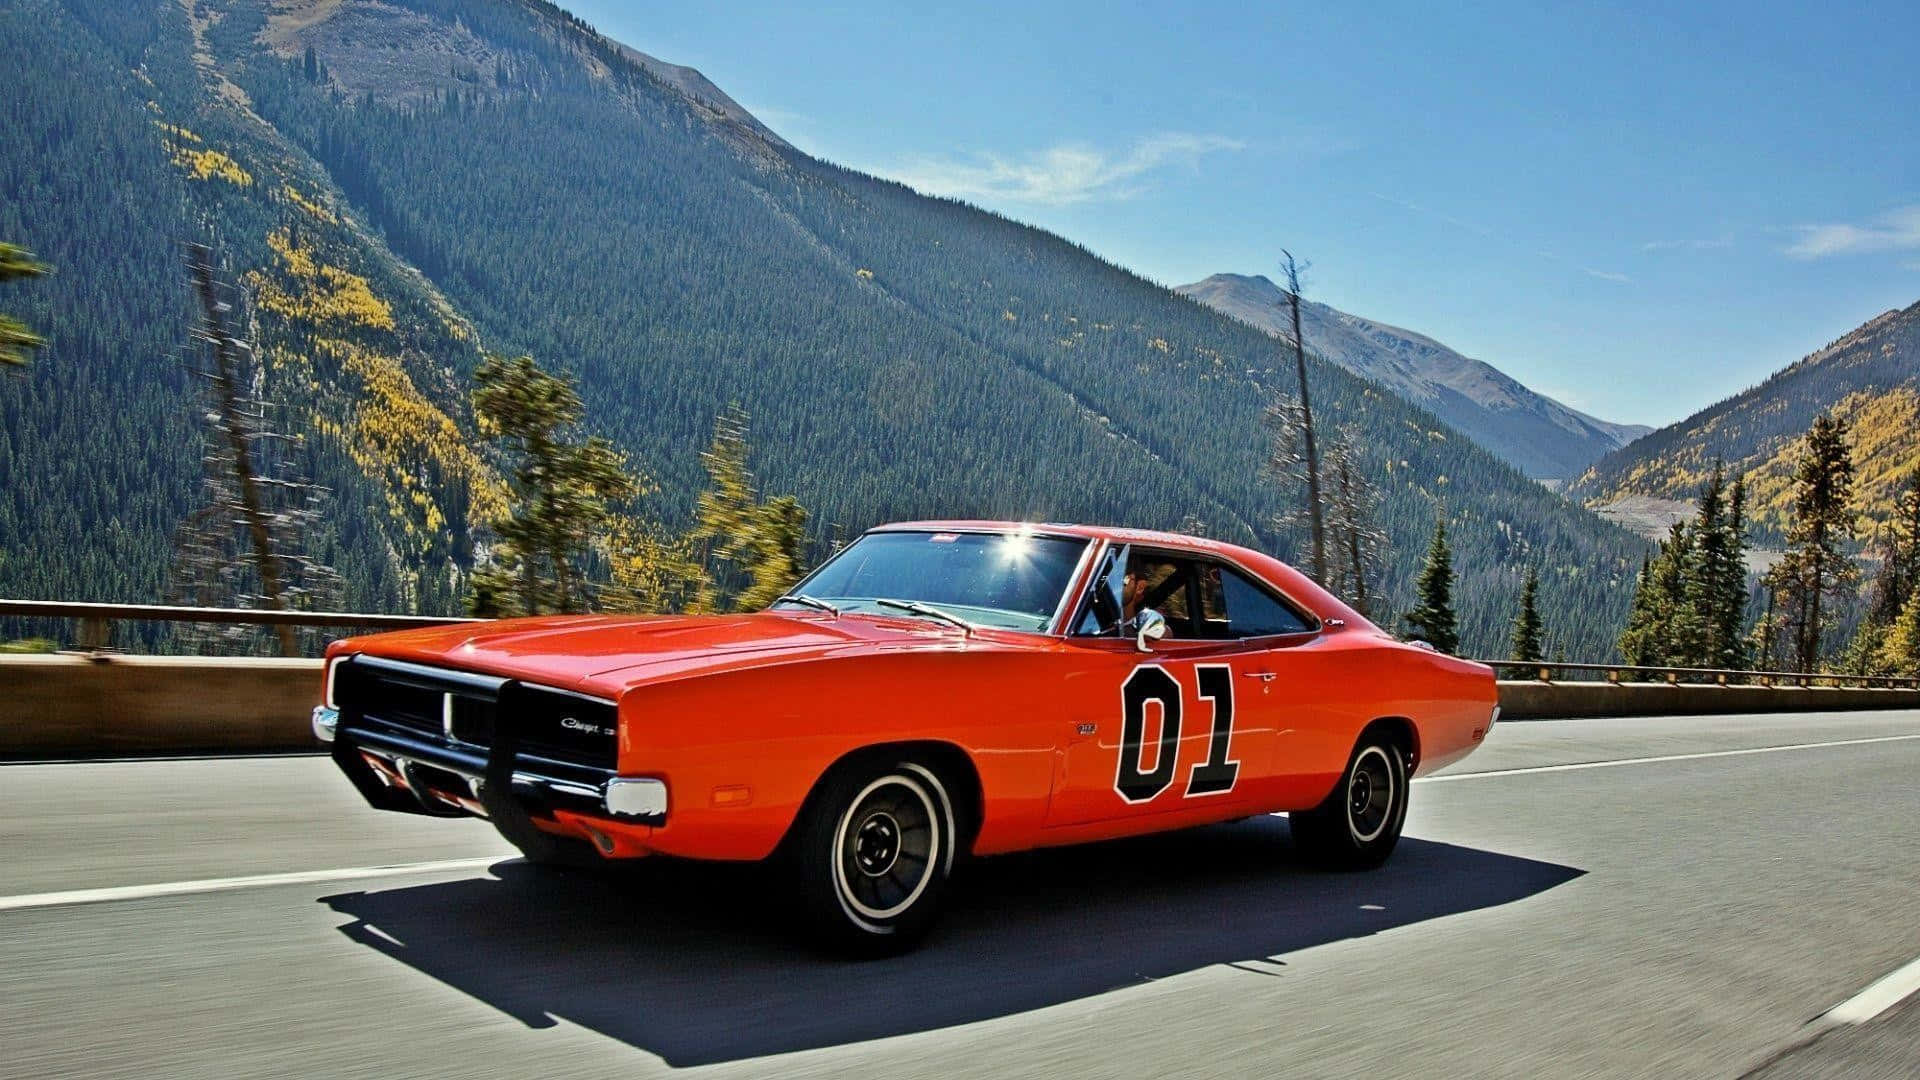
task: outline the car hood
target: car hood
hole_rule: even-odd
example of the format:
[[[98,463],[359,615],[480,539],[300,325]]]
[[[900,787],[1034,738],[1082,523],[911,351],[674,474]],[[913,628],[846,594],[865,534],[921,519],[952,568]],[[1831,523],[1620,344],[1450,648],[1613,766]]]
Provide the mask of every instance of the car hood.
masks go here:
[[[371,636],[344,643],[341,650],[492,674],[610,696],[637,684],[793,659],[909,649],[963,649],[997,633],[986,631],[971,639],[953,628],[919,619],[812,613],[765,612],[752,614],[701,616],[561,616],[459,624]]]

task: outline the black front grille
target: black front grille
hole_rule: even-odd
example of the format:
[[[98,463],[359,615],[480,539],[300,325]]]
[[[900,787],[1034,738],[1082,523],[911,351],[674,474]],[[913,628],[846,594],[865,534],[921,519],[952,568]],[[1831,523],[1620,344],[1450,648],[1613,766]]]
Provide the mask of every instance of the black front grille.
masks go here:
[[[335,676],[335,695],[344,723],[429,739],[444,745],[472,747],[483,752],[493,746],[504,718],[517,736],[519,753],[528,757],[612,771],[618,758],[617,712],[611,703],[563,691],[495,677],[368,657],[356,657],[342,662]]]

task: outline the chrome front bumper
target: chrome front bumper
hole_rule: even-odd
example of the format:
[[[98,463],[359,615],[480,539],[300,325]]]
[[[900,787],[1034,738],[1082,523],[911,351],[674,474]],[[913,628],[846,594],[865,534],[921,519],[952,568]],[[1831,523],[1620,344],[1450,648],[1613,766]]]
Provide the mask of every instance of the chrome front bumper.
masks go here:
[[[512,793],[538,806],[559,806],[641,824],[664,825],[670,799],[666,782],[658,778],[610,777],[603,780],[580,775],[588,770],[570,770],[574,776],[558,776],[516,767],[509,773]],[[352,749],[378,757],[391,764],[412,788],[415,770],[423,768],[459,778],[474,798],[480,799],[489,762],[484,748],[448,746],[423,739],[355,730],[351,734]],[[310,721],[315,737],[324,744],[334,744],[339,736],[340,713],[335,707],[315,707]],[[414,792],[424,802],[428,801],[424,791]],[[384,784],[387,780],[376,772],[372,776]]]

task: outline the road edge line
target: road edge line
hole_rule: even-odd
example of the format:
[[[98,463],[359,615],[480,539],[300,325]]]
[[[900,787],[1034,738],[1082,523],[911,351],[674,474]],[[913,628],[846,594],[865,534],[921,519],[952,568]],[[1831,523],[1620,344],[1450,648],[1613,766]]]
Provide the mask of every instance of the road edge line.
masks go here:
[[[0,911],[24,910],[199,894],[253,888],[330,882],[484,868],[514,856],[500,855],[491,857],[280,873],[14,895],[0,897]]]
[[[1835,1006],[1816,1020],[1820,1026],[1853,1025],[1864,1024],[1900,1004],[1920,989],[1920,958],[1916,958],[1872,983],[1851,997]]]
[[[1414,783],[1425,783],[1571,771],[1620,766],[1718,758],[1778,752],[1920,740],[1920,734],[1896,735],[1811,743],[1791,744],[1678,754],[1581,762],[1462,773],[1446,773],[1415,778]]]

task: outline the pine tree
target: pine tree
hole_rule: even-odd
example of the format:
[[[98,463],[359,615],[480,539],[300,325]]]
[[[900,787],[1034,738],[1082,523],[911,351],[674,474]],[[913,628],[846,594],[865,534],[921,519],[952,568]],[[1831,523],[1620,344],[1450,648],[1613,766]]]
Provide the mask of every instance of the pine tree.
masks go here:
[[[1879,651],[1879,667],[1885,674],[1920,678],[1920,590],[1916,590],[1886,634]]]
[[[1886,534],[1879,543],[1880,565],[1872,586],[1867,611],[1838,663],[1839,670],[1849,674],[1870,675],[1896,673],[1889,665],[1894,652],[1888,652],[1888,640],[1913,597],[1920,596],[1920,469],[1916,469],[1896,497],[1893,517]]]
[[[1781,649],[1786,637],[1785,619],[1779,608],[1778,590],[1773,586],[1775,566],[1763,579],[1766,601],[1764,610],[1751,632],[1749,639],[1749,653],[1758,669],[1777,672],[1782,666]]]
[[[748,415],[735,404],[716,418],[711,446],[701,457],[710,481],[696,501],[696,523],[687,538],[703,571],[689,607],[697,611],[759,610],[778,598],[801,574],[807,513],[791,495],[761,502],[748,463]]]
[[[1653,666],[1659,663],[1659,626],[1662,616],[1662,606],[1656,591],[1652,557],[1644,560],[1636,579],[1636,584],[1627,624],[1619,639],[1618,646],[1626,663],[1635,666]]]
[[[693,607],[705,575],[686,537],[672,535],[657,525],[622,515],[608,522],[608,553],[609,583],[601,590],[602,610],[625,613],[651,613],[680,612]]]
[[[1443,518],[1436,523],[1435,531],[1416,585],[1418,604],[1406,616],[1410,634],[1446,653],[1456,653],[1459,647],[1457,620],[1452,604],[1453,571],[1451,550],[1448,546],[1446,524]]]
[[[1831,666],[1838,673],[1860,676],[1888,675],[1894,673],[1884,667],[1882,652],[1892,629],[1890,625],[1869,616],[1863,620]]]
[[[1850,504],[1854,474],[1846,422],[1826,412],[1817,417],[1808,433],[1795,470],[1794,503],[1786,553],[1768,574],[1767,583],[1781,601],[1781,616],[1797,671],[1816,671],[1823,655],[1830,610],[1826,602],[1842,593],[1856,579],[1858,571],[1844,549],[1854,538],[1856,512]]]
[[[1748,547],[1746,509],[1746,487],[1744,477],[1737,477],[1731,488],[1724,528],[1727,539],[1721,550],[1722,565],[1718,593],[1713,606],[1713,628],[1716,644],[1715,654],[1710,658],[1715,666],[1727,669],[1745,669],[1752,660],[1746,630],[1746,614],[1751,598],[1747,560]]]
[[[1675,664],[1733,669],[1743,667],[1746,657],[1744,627],[1747,596],[1744,529],[1744,483],[1738,480],[1729,499],[1723,463],[1716,460],[1710,479],[1701,490],[1698,512],[1690,531],[1692,545],[1690,564],[1683,567],[1685,598],[1693,616],[1698,618],[1697,646]]]
[[[1274,529],[1296,540],[1302,531],[1310,528],[1306,457],[1303,440],[1303,410],[1297,399],[1283,392],[1276,392],[1262,411],[1262,424],[1267,434],[1266,454],[1261,466],[1262,477],[1273,481],[1280,490],[1277,510],[1270,521]]]
[[[1628,625],[1620,640],[1620,649],[1628,663],[1641,666],[1702,666],[1706,660],[1707,622],[1696,605],[1693,585],[1699,578],[1698,521],[1676,521],[1639,578]]]
[[[1872,612],[1881,620],[1890,623],[1903,611],[1909,598],[1920,590],[1920,468],[1915,468],[1896,498],[1893,518],[1889,525],[1881,571],[1876,581]]]
[[[513,461],[510,484],[513,504],[506,517],[492,524],[501,541],[492,564],[475,572],[472,608],[476,614],[567,612],[588,610],[594,599],[583,568],[591,547],[622,505],[637,497],[641,483],[628,472],[625,457],[599,436],[582,439],[578,431],[584,408],[570,380],[543,371],[528,355],[510,359],[491,355],[476,370],[473,406],[482,431],[501,444]]]
[[[1727,486],[1724,467],[1718,461],[1708,482],[1702,487],[1695,517],[1674,523],[1652,559],[1643,564],[1627,624],[1618,642],[1626,662],[1639,666],[1744,668],[1749,660],[1749,643],[1744,632],[1748,593],[1746,559],[1745,485],[1742,479]]]
[[[1347,598],[1361,615],[1370,617],[1378,593],[1377,582],[1381,551],[1387,541],[1376,520],[1381,497],[1377,488],[1367,477],[1357,449],[1358,441],[1350,429],[1342,428],[1332,438],[1325,459],[1331,487],[1326,526],[1331,549],[1329,589]]]
[[[15,366],[26,364],[28,351],[44,346],[45,339],[29,330],[25,324],[5,314],[0,314],[0,364]],[[35,260],[31,253],[15,245],[0,243],[0,283],[44,275],[49,269]]]
[[[779,598],[801,577],[804,566],[805,526],[808,519],[807,512],[792,495],[770,499],[760,507],[756,557],[749,568],[750,584],[736,599],[736,609],[749,611],[761,610]]]
[[[1509,654],[1513,660],[1539,663],[1544,655],[1542,622],[1537,608],[1538,572],[1536,567],[1529,566],[1523,583],[1519,601],[1519,610],[1514,621]]]

